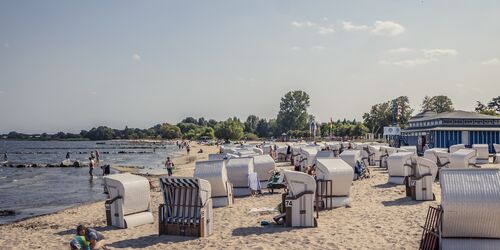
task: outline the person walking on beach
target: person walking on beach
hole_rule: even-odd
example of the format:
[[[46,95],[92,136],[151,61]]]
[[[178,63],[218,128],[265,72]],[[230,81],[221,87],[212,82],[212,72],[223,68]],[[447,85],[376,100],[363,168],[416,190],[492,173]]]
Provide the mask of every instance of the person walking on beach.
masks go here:
[[[89,157],[89,173],[90,177],[93,177],[94,161],[95,160],[91,157]]]
[[[4,161],[8,161],[8,158],[7,153],[3,153],[5,154],[3,155]]]
[[[186,147],[187,152],[188,156],[190,152],[190,146],[188,143]]]
[[[66,157],[66,159],[70,159],[70,152],[67,152]]]
[[[174,165],[173,161],[169,158],[171,157],[167,157],[167,161],[165,163],[165,167],[167,168],[168,176],[172,176],[173,169]]]
[[[96,149],[95,151],[95,155],[96,163],[99,163],[100,161],[99,157],[100,157],[99,151]]]

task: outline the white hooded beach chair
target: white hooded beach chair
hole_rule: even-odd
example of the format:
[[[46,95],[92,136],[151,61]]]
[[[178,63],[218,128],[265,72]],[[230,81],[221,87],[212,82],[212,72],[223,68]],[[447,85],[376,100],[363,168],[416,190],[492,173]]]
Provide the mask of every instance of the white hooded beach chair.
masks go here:
[[[475,165],[476,159],[476,150],[470,149],[460,149],[450,154],[450,161],[449,168],[468,168],[472,166],[477,166]]]
[[[205,237],[212,234],[213,224],[213,215],[211,193],[211,187],[209,181],[197,178],[172,178],[160,178],[161,191],[164,199],[164,204],[160,204],[159,209],[159,234],[199,237]]]
[[[393,147],[385,146],[381,146],[380,149],[380,155],[379,166],[385,168],[387,168],[387,158],[392,154],[398,152],[398,149]]]
[[[436,208],[430,206],[424,225],[419,249],[465,249],[500,249],[500,169],[489,168],[491,169],[442,169],[440,174],[441,194],[441,205]]]
[[[415,154],[416,156],[417,154],[417,147],[415,146],[401,146],[398,151],[399,152],[411,152]]]
[[[229,181],[227,175],[226,162],[223,160],[215,160],[213,161],[197,161],[195,164],[194,177],[197,178],[206,180],[210,183],[211,187],[211,195],[213,207],[222,207],[231,205],[234,201],[233,192],[233,186]]]
[[[491,249],[500,249],[500,174],[499,169],[446,169],[441,172],[441,184],[442,196],[441,200],[442,214],[442,226],[441,230],[442,244],[442,249],[457,249],[456,246],[455,238],[474,238],[474,242],[468,242],[469,249],[483,249],[484,246],[491,246]],[[462,239],[458,243],[465,243]]]
[[[300,151],[300,163],[301,171],[305,171],[306,168],[313,165],[315,163],[314,161],[316,157],[318,150],[315,146],[305,146],[307,147],[302,147]]]
[[[144,177],[127,173],[104,176],[104,180],[105,186],[109,194],[110,199],[106,200],[105,205],[107,208],[107,224],[121,228],[129,228],[145,224],[153,223],[153,215],[151,211],[150,187],[148,179]]]
[[[494,150],[495,150],[494,159],[494,163],[496,164],[500,164],[500,144],[493,144]]]
[[[388,182],[394,184],[400,185],[404,183],[405,177],[412,175],[411,162],[411,157],[415,155],[414,153],[410,152],[398,152],[390,155],[387,159],[388,174],[389,176]]]
[[[350,204],[350,188],[351,188],[354,176],[354,172],[353,168],[340,158],[318,158],[316,168],[316,180],[317,184],[316,195],[316,205],[318,209],[331,209],[331,208],[347,206]]]
[[[274,160],[271,156],[267,155],[261,155],[253,157],[254,171],[257,175],[261,186],[266,187],[267,185],[268,180],[272,177],[273,171],[275,170],[276,164]]]
[[[340,154],[340,158],[343,160],[354,169],[356,166],[357,161],[360,161],[361,159],[361,150],[345,150]]]
[[[253,147],[252,150],[259,155],[263,155],[263,150],[261,148]]]
[[[380,158],[381,154],[380,150],[381,146],[379,145],[368,145],[367,147],[369,155],[368,156],[368,161],[370,166],[373,166],[380,165]]]
[[[252,151],[254,150],[243,149],[241,150],[239,150],[235,153],[240,157],[251,157],[255,156],[260,155],[259,153]]]
[[[316,180],[311,176],[302,172],[283,170],[284,180],[287,186],[288,192],[283,194],[283,202],[285,214],[285,222],[287,226],[296,227],[316,227],[317,223],[314,214],[314,202],[316,186]]]
[[[233,158],[228,160],[226,165],[227,169],[227,173],[229,181],[233,186],[233,195],[236,197],[247,196],[251,195],[251,191],[249,185],[248,174],[254,172],[254,161],[252,157],[244,157],[240,158]]]
[[[437,175],[438,169],[436,163],[431,160],[413,155],[411,158],[411,162],[413,175],[407,177],[406,182],[406,194],[414,200],[423,201],[432,200],[436,199],[432,191],[432,187]]]
[[[317,159],[322,158],[334,158],[335,156],[333,151],[327,150],[321,150],[323,151],[318,151],[316,155],[316,162],[317,160]]]
[[[449,153],[453,153],[461,149],[465,149],[465,147],[466,149],[465,144],[454,144],[456,145],[451,145],[449,148]]]
[[[487,144],[473,144],[472,147],[472,149],[476,150],[476,164],[488,164],[489,162],[489,145]]]

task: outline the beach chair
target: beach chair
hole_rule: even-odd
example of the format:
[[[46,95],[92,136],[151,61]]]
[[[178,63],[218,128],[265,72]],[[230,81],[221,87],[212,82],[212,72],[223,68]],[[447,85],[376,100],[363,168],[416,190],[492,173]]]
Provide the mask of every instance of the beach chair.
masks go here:
[[[115,226],[121,228],[129,228],[145,224],[153,223],[154,219],[151,210],[150,185],[147,178],[127,173],[122,174],[117,174],[109,175],[104,177],[104,183],[109,195],[109,199],[105,201],[106,215],[107,225]]]
[[[206,180],[195,178],[184,178],[160,178],[161,191],[164,199],[164,204],[159,204],[159,235],[173,235],[197,237],[206,237],[212,234],[213,221],[213,217],[211,193],[211,188],[210,183]]]
[[[466,149],[465,144],[454,144],[456,145],[451,145],[449,148],[449,153],[453,153],[461,149],[465,149],[465,147]]]
[[[346,162],[348,164],[354,169],[356,166],[357,161],[361,160],[361,150],[345,150],[340,154],[340,158]]]
[[[494,150],[495,151],[494,158],[493,160],[495,164],[500,164],[500,144],[493,144]]]
[[[416,156],[417,154],[417,147],[415,146],[401,146],[398,151],[399,152],[411,152],[415,154]]]
[[[337,158],[318,158],[316,166],[316,209],[321,210],[347,206],[350,206],[350,189],[352,185],[354,172],[351,166],[341,159]]]
[[[477,156],[476,150],[470,149],[460,149],[450,154],[450,162],[448,166],[450,168],[460,168],[479,167],[475,164],[476,162],[476,154]]]
[[[488,164],[489,162],[489,145],[487,144],[473,144],[472,147],[472,149],[476,150],[476,159],[475,164]]]
[[[302,147],[300,151],[300,171],[304,172],[306,168],[313,165],[315,160],[318,149],[314,146],[305,146],[307,147]]]
[[[279,221],[279,218],[283,218],[286,226],[295,227],[317,227],[317,222],[314,213],[314,202],[316,187],[316,180],[311,176],[301,172],[285,170],[284,172],[284,180],[287,186],[287,192],[283,193],[282,198],[282,208],[285,213],[274,219]]]
[[[439,249],[500,249],[500,174],[499,169],[443,169],[441,172],[441,206],[436,209],[429,209],[421,240],[420,249],[437,249],[432,247],[436,245],[429,242],[436,242],[426,235],[436,235],[439,240]]]
[[[373,166],[380,165],[380,158],[381,154],[380,149],[381,147],[378,145],[368,145],[368,147],[367,147],[369,155],[368,156],[368,162],[369,166]]]
[[[412,175],[411,158],[416,155],[412,152],[398,152],[390,155],[387,159],[388,176],[389,174],[388,183],[396,184],[400,185],[404,183],[406,177]]]
[[[239,158],[233,158],[229,159],[226,165],[227,167],[227,174],[229,181],[233,186],[233,193],[235,197],[249,196],[251,193],[250,186],[249,188],[248,174],[254,172],[254,161],[253,157],[243,157]]]
[[[211,189],[211,193],[212,203],[214,208],[228,206],[234,203],[233,190],[233,185],[229,181],[227,175],[226,162],[223,160],[217,160],[213,161],[197,161],[195,164],[194,177],[206,180],[210,183]]]
[[[432,191],[432,186],[437,175],[438,169],[436,165],[433,161],[415,155],[411,157],[412,172],[413,174],[411,176],[407,176],[405,180],[406,190],[406,195],[414,200],[420,201],[435,200],[435,197]]]
[[[276,164],[274,160],[271,156],[267,155],[260,155],[258,156],[254,156],[253,159],[254,171],[257,175],[261,183],[259,184],[262,186],[266,186],[269,179],[271,177],[274,170],[276,166]]]

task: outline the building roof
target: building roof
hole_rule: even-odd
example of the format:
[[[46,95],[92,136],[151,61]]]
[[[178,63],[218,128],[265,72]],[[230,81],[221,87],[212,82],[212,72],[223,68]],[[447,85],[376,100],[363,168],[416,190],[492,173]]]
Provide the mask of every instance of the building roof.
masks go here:
[[[419,132],[438,131],[500,131],[500,127],[433,127],[431,128],[424,128],[406,129],[401,131],[401,133]]]
[[[458,110],[455,111],[439,113],[436,113],[432,111],[426,111],[418,114],[413,117],[408,121],[410,122],[416,122],[433,120],[438,119],[487,119],[500,120],[500,117],[488,115],[481,114],[474,112]]]

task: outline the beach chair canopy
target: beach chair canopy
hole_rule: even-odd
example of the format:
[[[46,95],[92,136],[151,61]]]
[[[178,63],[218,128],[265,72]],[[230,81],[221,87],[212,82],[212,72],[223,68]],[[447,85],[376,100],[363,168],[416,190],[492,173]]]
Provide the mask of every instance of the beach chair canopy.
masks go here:
[[[316,171],[316,180],[332,180],[332,195],[345,196],[349,196],[350,190],[354,176],[354,172],[353,168],[341,159],[337,158],[320,158],[317,160]]]
[[[353,168],[355,168],[356,164],[358,160],[361,160],[361,150],[345,150],[340,154],[340,158],[343,160]]]
[[[411,152],[415,154],[417,154],[417,147],[415,146],[401,146],[399,151],[404,151]]]
[[[461,149],[465,149],[465,147],[466,149],[465,144],[454,144],[456,145],[451,145],[449,148],[449,153],[453,153]]]
[[[460,149],[450,154],[450,161],[449,168],[468,168],[471,164],[475,164],[476,154],[476,150],[470,149]]]
[[[321,158],[331,158],[335,157],[334,154],[334,152],[329,150],[325,150],[321,151],[318,151],[316,155],[316,159]]]
[[[390,155],[387,159],[387,164],[389,176],[409,176],[411,173],[411,167],[404,165],[411,165],[411,157],[416,155],[412,152],[398,152]]]
[[[228,178],[235,188],[244,187],[248,187],[248,174],[254,172],[254,163],[252,157],[242,157],[240,158],[233,158],[228,160],[227,165],[227,172]]]
[[[477,163],[480,163],[482,164],[490,162],[489,161],[489,145],[487,144],[474,144],[473,143],[472,148],[476,150],[476,156],[478,161],[481,161]]]
[[[272,171],[276,168],[276,164],[273,158],[269,155],[259,155],[253,157],[254,167],[254,172],[256,172],[260,181],[267,181],[272,175]]]
[[[316,183],[315,179],[311,176],[305,173],[296,171],[284,170],[286,171],[283,171],[284,176],[284,180],[291,195],[295,196],[299,195],[304,192],[310,192],[314,193],[316,189]]]
[[[226,164],[224,160],[216,160],[212,161],[197,161],[195,164],[194,177],[197,178],[206,180],[210,183],[211,189],[211,193],[212,197],[227,196],[228,188],[228,180],[227,173]]]
[[[441,193],[441,205],[443,209],[442,226],[442,237],[500,238],[500,174],[499,169],[443,169],[440,173]]]

